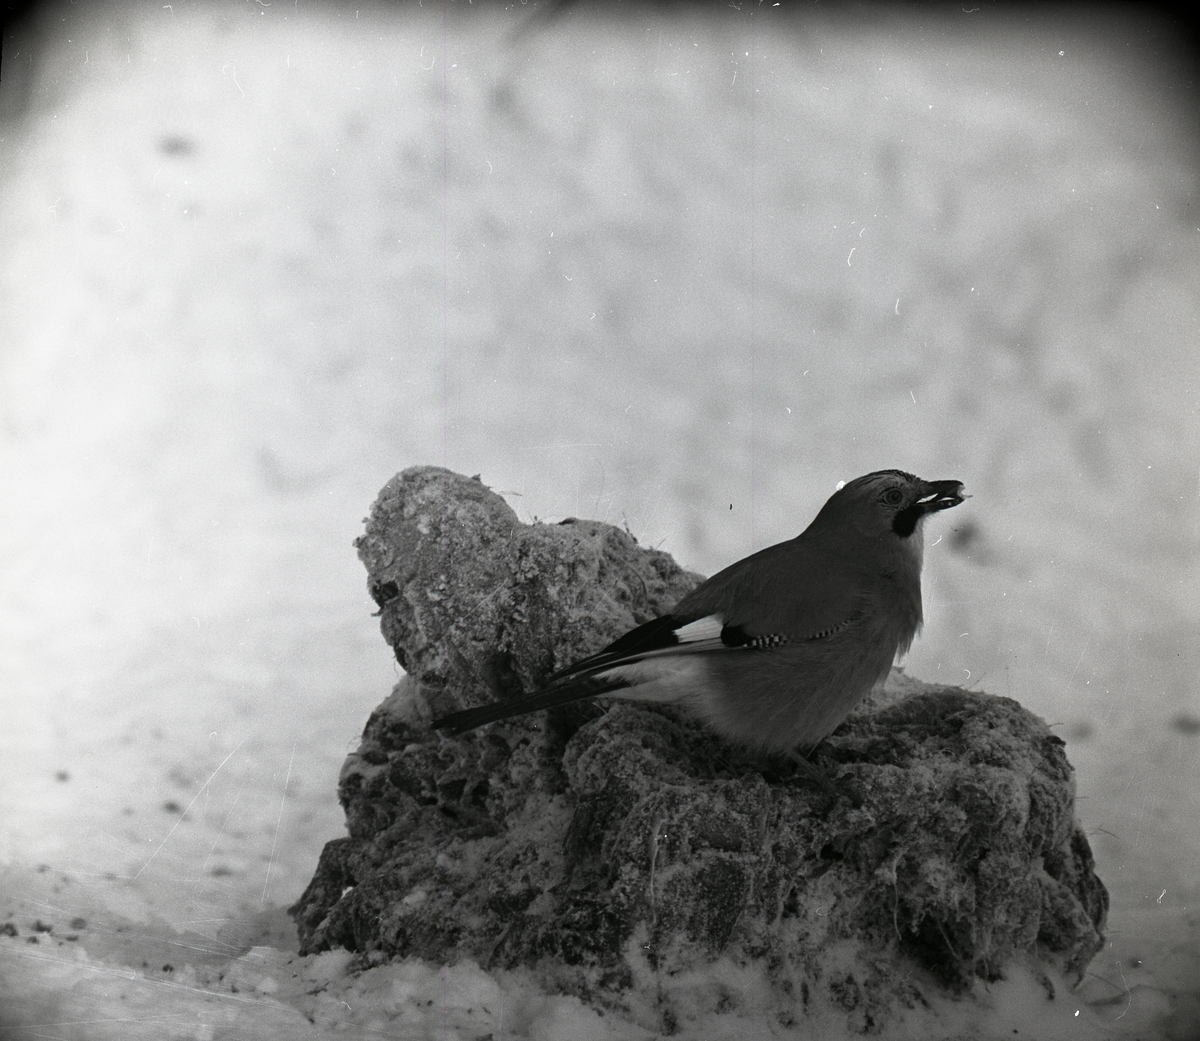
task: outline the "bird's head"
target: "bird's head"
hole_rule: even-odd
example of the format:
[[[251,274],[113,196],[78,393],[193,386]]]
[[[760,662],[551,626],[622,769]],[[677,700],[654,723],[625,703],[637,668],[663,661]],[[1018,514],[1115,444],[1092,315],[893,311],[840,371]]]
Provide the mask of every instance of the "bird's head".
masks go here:
[[[813,527],[832,525],[843,531],[852,530],[867,537],[877,539],[889,534],[905,541],[920,533],[921,521],[929,514],[956,506],[964,500],[963,485],[958,480],[926,481],[899,470],[885,470],[871,473],[848,482],[841,486],[826,503],[813,523]]]

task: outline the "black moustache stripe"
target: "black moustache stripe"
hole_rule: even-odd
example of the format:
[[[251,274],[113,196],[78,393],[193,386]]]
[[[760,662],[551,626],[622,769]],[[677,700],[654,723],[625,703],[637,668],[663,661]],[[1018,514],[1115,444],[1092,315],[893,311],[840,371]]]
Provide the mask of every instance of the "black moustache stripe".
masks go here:
[[[918,522],[926,511],[926,507],[919,503],[914,504],[899,512],[895,515],[892,524],[893,532],[900,537],[905,538],[911,536],[915,530]]]

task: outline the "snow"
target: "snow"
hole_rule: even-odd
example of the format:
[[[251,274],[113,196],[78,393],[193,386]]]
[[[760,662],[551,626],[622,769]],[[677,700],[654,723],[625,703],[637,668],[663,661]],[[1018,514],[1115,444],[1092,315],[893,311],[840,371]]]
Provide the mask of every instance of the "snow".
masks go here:
[[[1186,210],[1195,193],[1194,112],[1174,96],[1170,54],[1142,52],[1172,34],[1149,20],[888,19],[869,26],[745,5],[701,15],[649,11],[615,25],[567,14],[520,33],[517,6],[95,5],[37,8],[37,33],[5,37],[0,148],[0,929],[0,1034],[16,1037],[648,1037],[649,1010],[603,1015],[521,973],[405,962],[353,973],[339,954],[300,958],[285,910],[305,886],[324,842],[342,833],[336,773],[370,712],[397,680],[350,544],[377,489],[402,467],[427,462],[482,476],[526,519],[609,519],[703,573],[799,531],[840,480],[886,466],[967,483],[973,540],[929,539],[925,631],[905,663],[909,673],[1013,696],[1057,726],[1078,773],[1079,809],[1113,900],[1108,947],[1077,992],[1018,968],[1007,981],[911,1015],[908,1037],[1195,1037],[1200,1018],[1200,779],[1196,417],[1198,236]],[[838,1037],[834,1022],[767,1023],[756,1015],[754,976],[720,964],[694,985],[698,1011],[714,978],[741,995],[737,1007],[680,1025],[680,1037]]]

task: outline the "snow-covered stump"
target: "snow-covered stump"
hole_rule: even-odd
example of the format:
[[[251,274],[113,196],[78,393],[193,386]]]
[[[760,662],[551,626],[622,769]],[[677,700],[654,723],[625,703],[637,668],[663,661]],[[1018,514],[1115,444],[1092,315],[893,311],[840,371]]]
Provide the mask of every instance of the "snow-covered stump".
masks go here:
[[[614,702],[607,711],[588,702],[506,721],[452,739],[429,729],[433,717],[535,688],[550,674],[670,607],[701,580],[616,527],[588,521],[525,525],[481,481],[425,466],[404,471],[384,486],[358,543],[389,644],[408,673],[369,719],[359,748],[343,766],[339,789],[350,836],[327,844],[312,882],[293,909],[305,953],[346,946],[369,964],[412,954],[439,963],[472,958],[484,967],[529,968],[547,985],[632,1014],[650,1028],[669,1031],[679,1019],[752,1001],[784,1023],[834,1013],[852,1030],[874,1031],[939,991],[962,993],[977,979],[998,980],[1012,962],[1077,978],[1101,946],[1108,897],[1074,814],[1074,778],[1059,738],[1014,700],[916,682],[898,672],[817,749],[813,760],[855,797],[836,798],[806,781],[787,760],[748,756],[674,711]]]

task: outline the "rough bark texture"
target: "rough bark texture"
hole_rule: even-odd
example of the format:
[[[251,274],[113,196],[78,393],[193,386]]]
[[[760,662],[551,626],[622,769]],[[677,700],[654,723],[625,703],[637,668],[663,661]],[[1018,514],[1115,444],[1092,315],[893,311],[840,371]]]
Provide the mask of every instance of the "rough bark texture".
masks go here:
[[[821,746],[813,759],[854,797],[836,798],[808,784],[789,761],[749,758],[677,713],[614,702],[608,710],[589,704],[508,720],[451,740],[428,729],[431,718],[465,706],[534,689],[547,675],[670,607],[699,581],[661,552],[643,549],[625,532],[593,521],[525,525],[479,480],[428,467],[404,471],[384,487],[358,544],[386,636],[408,674],[369,719],[361,745],[344,765],[339,786],[350,836],[327,844],[313,881],[293,910],[305,952],[345,945],[372,961],[412,954],[443,963],[470,956],[486,966],[532,967],[548,982],[599,1003],[654,1009],[658,1028],[669,1031],[675,1018],[673,982],[716,965],[755,966],[765,974],[783,1023],[816,1007],[839,1010],[856,1030],[876,1030],[898,1010],[924,1002],[923,988],[965,989],[975,978],[996,979],[1014,958],[1079,975],[1101,945],[1108,898],[1074,814],[1074,776],[1060,740],[1015,701],[954,688],[925,686],[898,673]],[[716,982],[702,991],[715,1010],[737,999]]]

